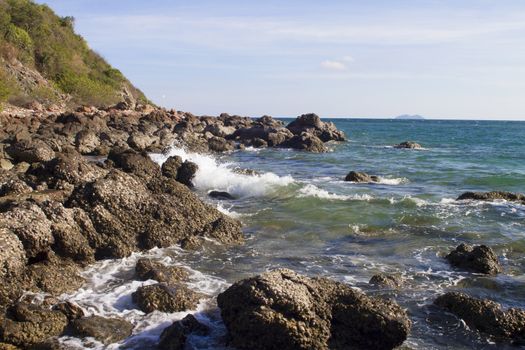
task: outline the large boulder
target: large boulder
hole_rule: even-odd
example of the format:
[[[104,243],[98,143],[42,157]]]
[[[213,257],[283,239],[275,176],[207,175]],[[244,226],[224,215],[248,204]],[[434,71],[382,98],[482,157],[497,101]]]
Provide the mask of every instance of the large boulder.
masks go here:
[[[370,175],[366,173],[362,172],[351,171],[345,178],[345,181],[347,181],[359,183],[368,183],[377,182],[379,181],[379,177],[375,175]]]
[[[9,147],[6,148],[6,152],[17,162],[27,162],[27,163],[44,162],[49,161],[55,157],[55,153],[51,147],[42,141],[35,141],[23,140],[16,142],[12,143]]]
[[[193,187],[193,180],[198,170],[198,165],[190,161],[186,160],[182,164],[178,170],[177,175],[177,181],[189,187]]]
[[[24,271],[27,260],[23,245],[19,238],[11,231],[5,228],[0,228],[0,283],[7,279],[15,278],[21,275]]]
[[[328,151],[322,140],[313,134],[305,132],[302,132],[301,134],[293,136],[293,137],[279,144],[279,147],[286,148],[290,148],[302,150],[317,153],[322,153]]]
[[[212,136],[208,141],[208,145],[210,150],[216,152],[227,152],[232,151],[235,149],[235,145],[233,141],[228,141],[224,138],[222,137]]]
[[[183,281],[187,280],[189,276],[187,269],[177,266],[167,266],[160,262],[145,258],[142,258],[137,261],[135,268],[135,274],[138,279],[143,281],[151,279],[159,282],[163,282],[169,285],[173,285]]]
[[[218,296],[218,303],[222,317],[230,334],[233,346],[242,349],[391,349],[402,344],[407,337],[411,324],[405,311],[394,302],[371,298],[347,285],[323,278],[309,278],[286,269],[280,269],[239,281]]]
[[[162,165],[161,169],[162,171],[162,175],[166,177],[171,178],[177,180],[178,170],[181,166],[183,162],[181,157],[179,156],[170,156]]]
[[[196,309],[198,303],[202,295],[191,290],[181,284],[168,286],[168,285],[159,283],[159,284],[144,286],[138,288],[137,291],[132,294],[132,300],[138,305],[140,309],[146,313],[150,313],[156,310],[170,313]]]
[[[466,192],[460,195],[456,200],[473,200],[484,201],[505,200],[515,202],[519,202],[525,205],[525,195],[520,193],[516,193],[499,191],[494,191],[490,192]]]
[[[116,147],[109,152],[108,159],[114,162],[115,166],[123,170],[128,173],[132,173],[141,178],[148,180],[160,174],[160,168],[158,164],[151,160],[151,159],[146,153],[139,153],[131,149],[127,149]]]
[[[501,266],[496,255],[492,249],[486,245],[472,246],[462,243],[456,249],[449,253],[446,258],[452,266],[480,273],[494,275],[502,271]]]
[[[373,275],[369,281],[369,284],[382,289],[396,289],[400,288],[402,284],[402,280],[400,276],[381,273],[382,274],[379,274]]]
[[[78,151],[82,154],[90,154],[94,153],[96,149],[100,146],[100,140],[98,136],[94,132],[90,130],[82,130],[78,132],[75,138],[75,145]]]
[[[525,342],[525,310],[515,308],[511,308],[506,311],[503,310],[500,304],[490,300],[473,298],[463,293],[453,292],[449,292],[437,298],[434,303],[461,318],[471,327],[476,329],[493,337],[497,340],[508,340],[522,344]]]
[[[45,308],[40,306],[24,303],[18,303],[7,313],[8,317],[4,318],[0,325],[0,333],[2,341],[22,347],[27,348],[33,345],[38,344],[50,338],[62,335],[68,323],[68,319],[63,313]]]
[[[329,123],[322,122],[319,116],[315,114],[311,113],[309,114],[305,114],[298,117],[295,120],[288,124],[286,128],[290,130],[294,135],[300,135],[304,132],[310,133],[318,137],[322,142],[335,141],[345,141],[345,136],[343,132],[338,130],[333,123],[329,122]]]
[[[164,329],[159,339],[158,349],[163,350],[181,350],[185,349],[186,342],[188,335],[193,333],[202,336],[209,334],[209,328],[198,321],[194,316],[190,314],[183,319],[175,322],[170,326]]]
[[[106,345],[119,342],[130,336],[134,326],[128,321],[118,318],[106,318],[99,316],[90,316],[71,321],[71,328],[73,335],[80,337],[91,337],[101,342]]]

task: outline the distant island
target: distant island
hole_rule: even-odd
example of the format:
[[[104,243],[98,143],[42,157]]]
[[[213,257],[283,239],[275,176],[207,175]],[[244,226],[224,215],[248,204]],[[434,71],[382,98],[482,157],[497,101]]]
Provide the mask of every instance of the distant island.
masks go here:
[[[394,119],[407,120],[424,120],[425,118],[423,116],[419,115],[411,115],[406,114],[395,117]]]

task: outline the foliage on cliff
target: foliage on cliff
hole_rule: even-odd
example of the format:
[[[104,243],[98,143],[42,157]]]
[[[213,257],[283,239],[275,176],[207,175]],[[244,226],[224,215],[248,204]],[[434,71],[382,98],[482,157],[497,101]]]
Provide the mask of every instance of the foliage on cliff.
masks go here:
[[[7,101],[16,104],[26,103],[32,100],[50,104],[65,97],[72,104],[108,105],[123,100],[123,90],[139,101],[146,101],[144,95],[129,82],[120,71],[112,67],[98,54],[89,48],[85,40],[74,32],[74,17],[58,17],[47,5],[39,5],[30,0],[0,0],[0,102]],[[39,75],[47,81],[44,85],[38,82]],[[33,73],[37,78],[27,79]]]

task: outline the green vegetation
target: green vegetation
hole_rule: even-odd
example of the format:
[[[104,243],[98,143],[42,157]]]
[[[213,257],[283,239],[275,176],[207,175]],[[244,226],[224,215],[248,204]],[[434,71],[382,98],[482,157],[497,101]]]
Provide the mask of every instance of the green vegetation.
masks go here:
[[[36,4],[30,0],[0,0],[0,57],[3,62],[9,62],[20,61],[25,66],[38,71],[60,91],[71,95],[75,104],[109,105],[121,101],[121,92],[124,87],[133,94],[138,101],[147,102],[142,92],[133,87],[120,71],[113,68],[99,55],[90,49],[84,39],[74,32],[74,17],[58,17],[48,6]],[[5,99],[14,94],[10,89],[13,84],[6,83],[6,72],[0,72],[2,80],[0,84],[0,99]],[[29,96],[38,99],[40,95],[31,91]],[[49,97],[52,95],[48,90],[39,94]]]

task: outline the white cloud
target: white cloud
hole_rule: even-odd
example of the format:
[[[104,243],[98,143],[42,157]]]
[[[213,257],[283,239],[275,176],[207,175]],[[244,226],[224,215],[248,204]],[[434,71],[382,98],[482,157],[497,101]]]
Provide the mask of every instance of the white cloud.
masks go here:
[[[343,62],[332,60],[326,60],[322,62],[321,63],[321,67],[322,67],[329,70],[339,71],[343,71],[347,69],[347,67]]]
[[[355,61],[353,57],[349,55],[345,56],[341,59],[342,61],[350,63]]]

